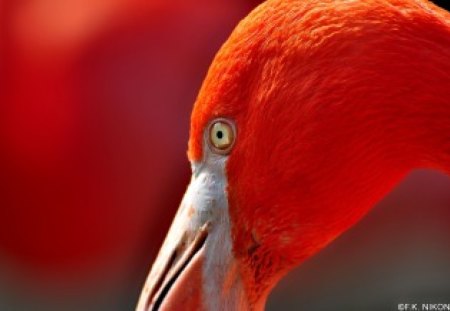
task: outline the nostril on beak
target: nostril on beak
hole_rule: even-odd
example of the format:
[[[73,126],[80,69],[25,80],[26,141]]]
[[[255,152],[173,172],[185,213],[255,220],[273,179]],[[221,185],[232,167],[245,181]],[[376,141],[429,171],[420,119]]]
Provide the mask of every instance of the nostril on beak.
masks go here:
[[[207,222],[199,229],[188,247],[188,238],[186,234],[183,235],[173,252],[150,295],[147,302],[146,310],[157,311],[160,307],[173,285],[188,265],[193,257],[201,250],[204,245],[208,235],[208,231],[211,223]]]

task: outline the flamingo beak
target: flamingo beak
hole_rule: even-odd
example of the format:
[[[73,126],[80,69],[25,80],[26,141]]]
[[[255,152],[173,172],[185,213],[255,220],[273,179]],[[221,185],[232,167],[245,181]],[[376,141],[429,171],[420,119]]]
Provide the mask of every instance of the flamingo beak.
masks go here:
[[[151,271],[141,296],[137,310],[200,310],[205,309],[202,305],[201,301],[202,275],[202,268],[205,256],[205,243],[208,236],[208,223],[205,223],[196,233],[185,230],[181,230],[181,237],[178,232],[171,229]],[[178,221],[176,217],[174,224]]]
[[[239,275],[236,261],[232,252],[232,248],[226,191],[226,178],[224,172],[225,161],[213,160],[193,167],[194,173],[168,234],[150,272],[138,302],[137,311],[174,310],[203,310],[234,309],[246,304],[243,297],[242,283]]]

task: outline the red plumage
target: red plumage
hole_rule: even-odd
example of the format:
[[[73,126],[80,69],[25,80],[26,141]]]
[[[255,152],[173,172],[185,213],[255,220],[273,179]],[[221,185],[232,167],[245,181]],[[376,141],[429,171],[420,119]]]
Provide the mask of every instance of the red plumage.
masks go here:
[[[238,137],[227,166],[229,202],[235,255],[238,259],[250,300],[256,305],[287,271],[319,250],[356,222],[413,168],[428,167],[450,171],[450,102],[448,98],[450,82],[450,15],[426,1],[413,0],[367,1],[275,1],[269,0],[243,20],[215,58],[197,100],[192,117],[189,155],[191,160],[198,161],[202,159],[202,137],[206,124],[215,117],[226,117],[236,120]]]

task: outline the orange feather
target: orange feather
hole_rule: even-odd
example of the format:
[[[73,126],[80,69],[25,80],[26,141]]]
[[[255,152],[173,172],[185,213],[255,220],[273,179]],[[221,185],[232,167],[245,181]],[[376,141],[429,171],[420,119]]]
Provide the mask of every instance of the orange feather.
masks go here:
[[[429,167],[450,172],[450,14],[426,1],[414,0],[328,1],[280,1],[270,0],[260,6],[241,22],[217,55],[209,71],[196,102],[192,117],[188,157],[198,162],[202,157],[202,134],[207,123],[216,116],[235,119],[237,127],[237,142],[230,156],[227,168],[234,251],[245,279],[247,294],[255,305],[262,305],[268,292],[285,273],[319,250],[360,219],[411,170],[418,167]]]

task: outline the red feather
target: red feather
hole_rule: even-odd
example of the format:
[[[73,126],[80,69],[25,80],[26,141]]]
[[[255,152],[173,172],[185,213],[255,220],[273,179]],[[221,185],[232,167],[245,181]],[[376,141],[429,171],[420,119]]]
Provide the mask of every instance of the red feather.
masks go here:
[[[315,253],[355,223],[411,170],[418,167],[429,167],[450,171],[450,14],[426,1],[413,0],[367,1],[293,1],[267,1],[241,22],[214,60],[193,110],[189,154],[191,160],[198,161],[202,156],[202,139],[205,126],[211,119],[219,116],[235,119],[237,126],[237,141],[228,163],[229,194],[234,250],[246,282],[247,293],[256,305],[287,271]]]

